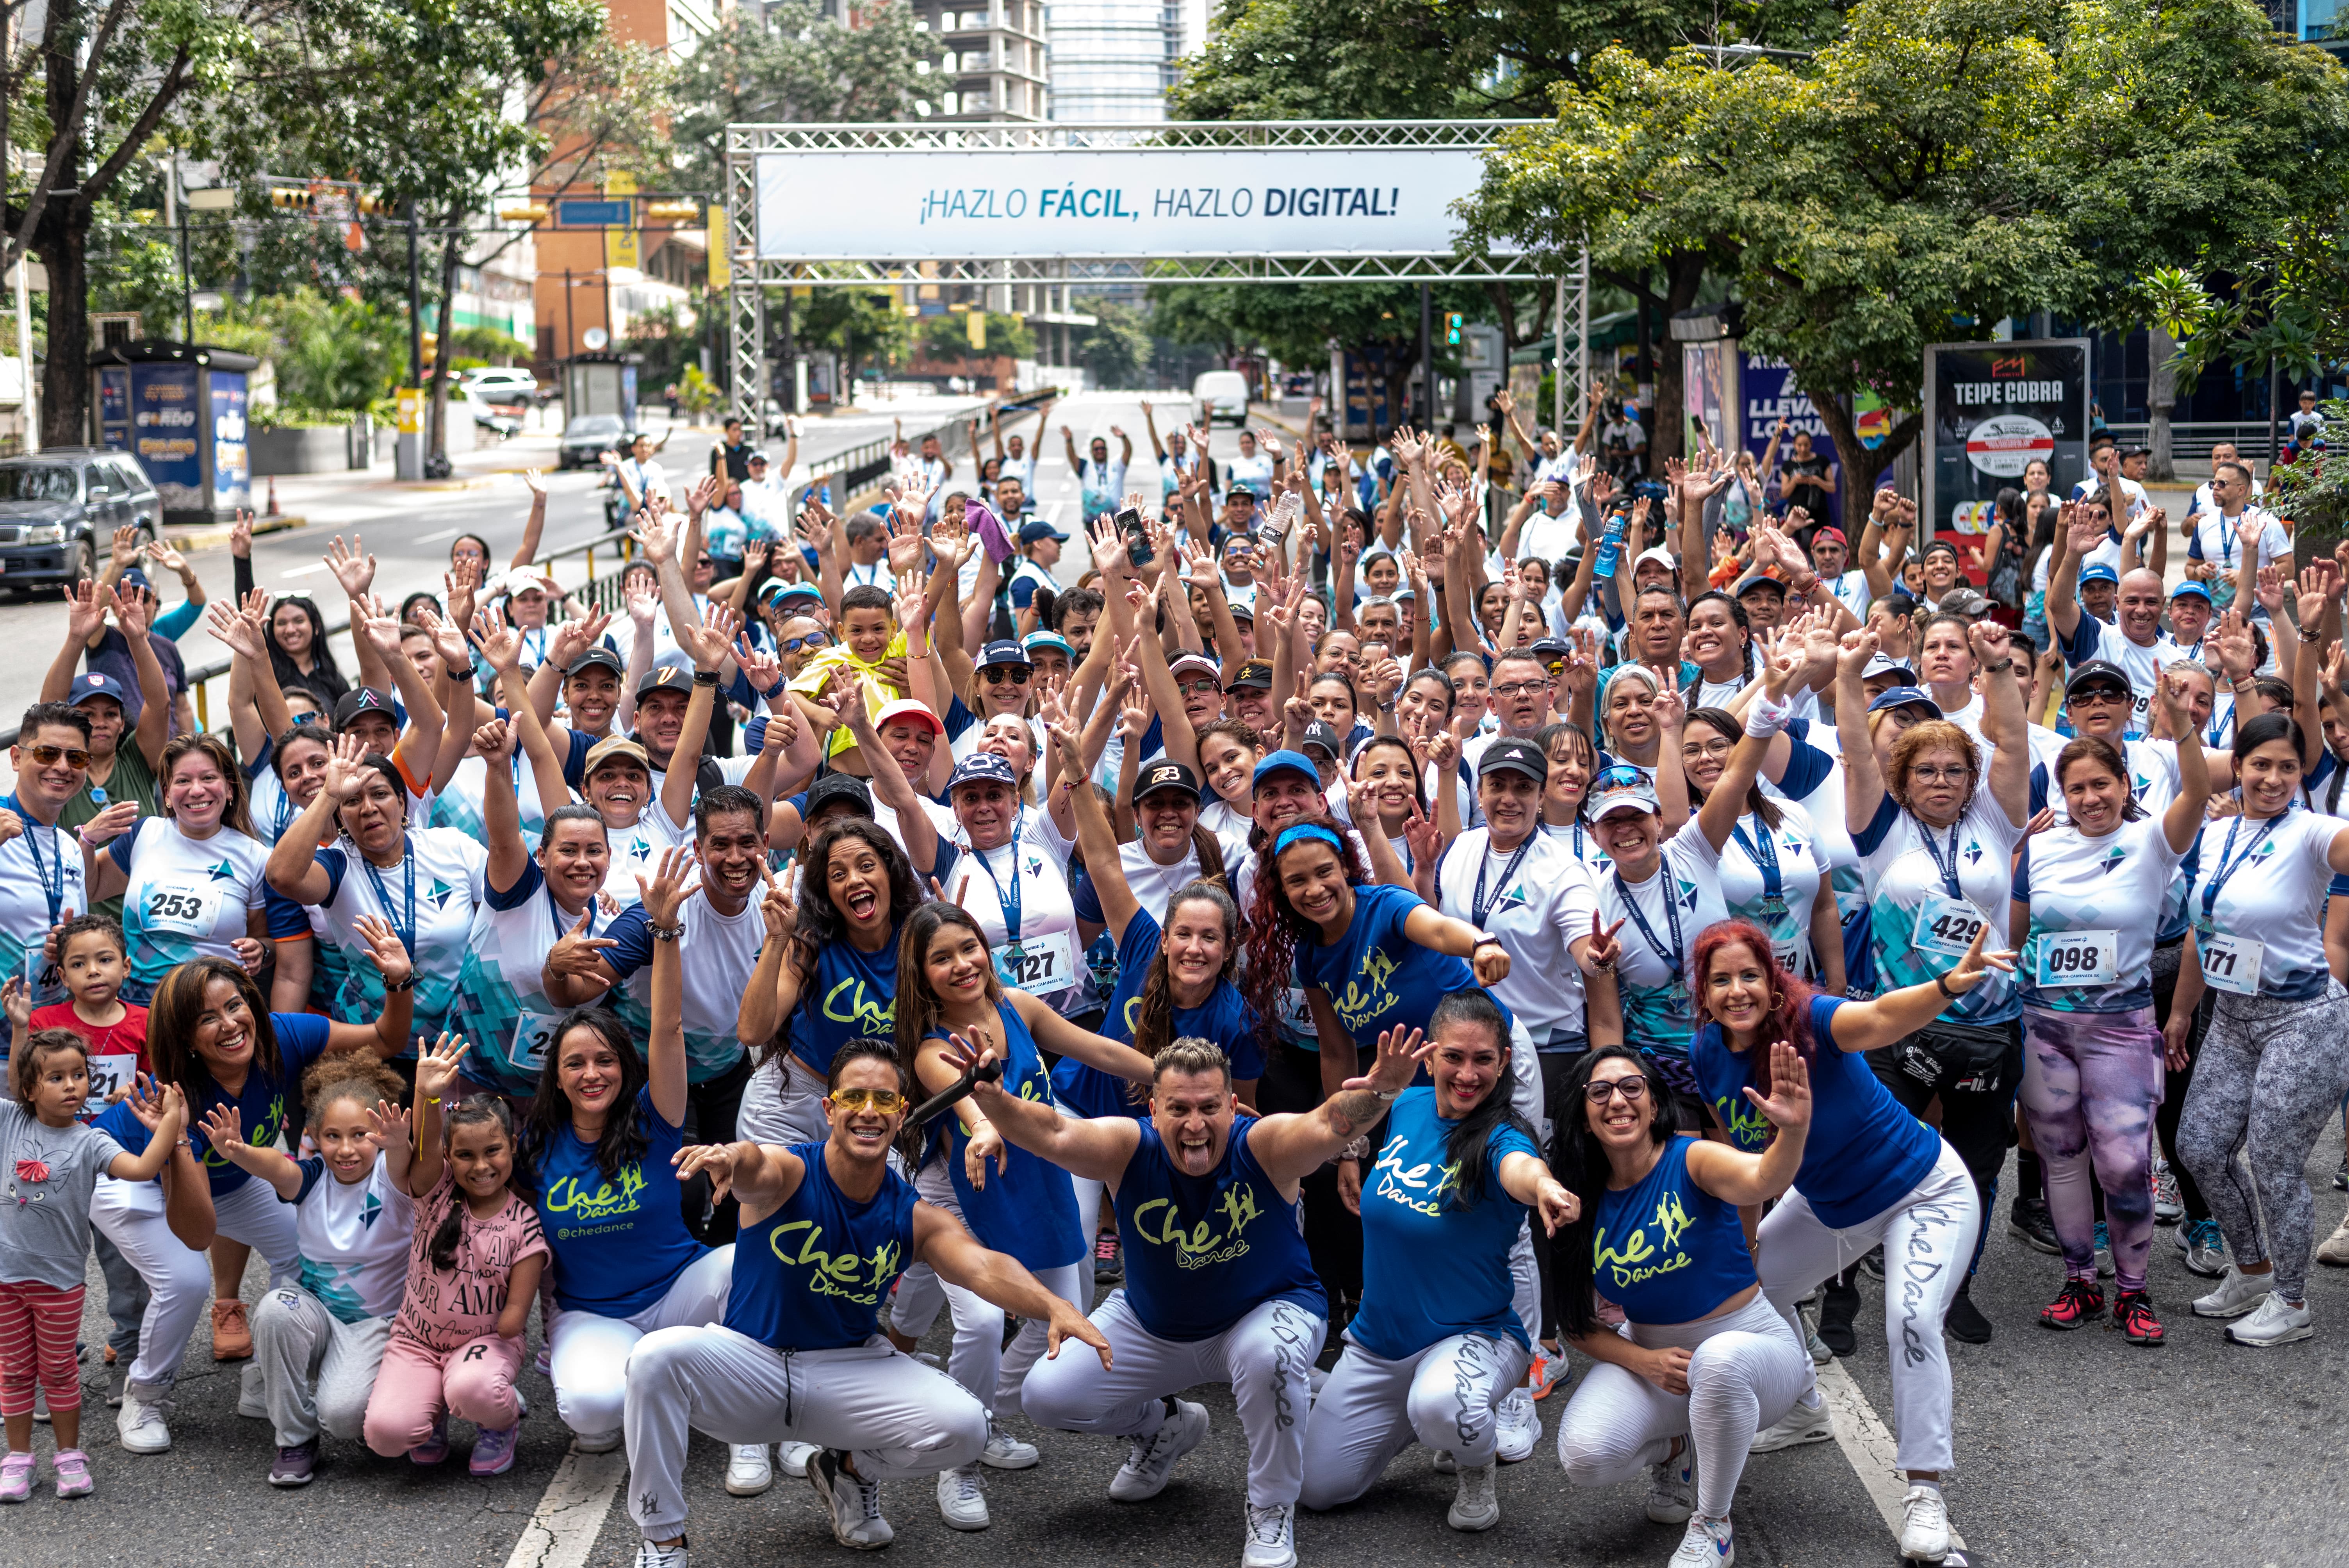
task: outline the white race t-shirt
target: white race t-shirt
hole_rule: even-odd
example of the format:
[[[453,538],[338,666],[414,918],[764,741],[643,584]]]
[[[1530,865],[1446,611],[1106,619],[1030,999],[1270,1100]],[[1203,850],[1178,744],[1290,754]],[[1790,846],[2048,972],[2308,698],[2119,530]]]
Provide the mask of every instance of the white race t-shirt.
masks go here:
[[[300,1284],[340,1322],[354,1324],[395,1315],[402,1303],[413,1233],[413,1202],[402,1182],[393,1180],[381,1153],[362,1180],[347,1184],[336,1178],[319,1155],[299,1161],[303,1184],[295,1201]]]
[[[2152,1007],[2150,965],[2157,924],[2147,914],[2163,902],[2184,852],[2172,851],[2158,813],[2118,825],[2105,836],[2090,837],[2066,822],[2026,841],[2015,876],[2014,895],[2030,905],[2030,928],[2018,956],[2017,972],[2023,1001],[2033,1007],[2060,1012],[2113,1013]]]
[[[1510,974],[1492,992],[1526,1026],[1538,1050],[1588,1039],[1587,1006],[1582,974],[1568,944],[1590,935],[1599,897],[1569,840],[1537,831],[1510,852],[1493,851],[1488,828],[1469,829],[1446,848],[1436,870],[1437,906],[1443,913],[1473,923],[1499,939],[1511,958]],[[1484,903],[1476,900],[1481,877]]]
[[[265,869],[270,849],[252,837],[222,825],[206,839],[189,839],[169,817],[141,818],[106,848],[114,863],[129,872],[121,913],[131,982],[151,988],[175,965],[197,957],[235,958],[233,940],[249,935],[248,914],[264,906]]]
[[[2341,820],[2318,810],[2294,810],[2259,822],[2240,816],[2230,820],[2224,831],[2211,822],[2201,832],[2200,881],[2188,899],[2208,984],[2222,990],[2211,956],[2214,936],[2241,946],[2230,968],[2239,986],[2255,971],[2258,995],[2302,1000],[2323,995],[2332,980],[2323,944],[2325,905],[2333,874],[2327,858],[2335,835],[2349,830]]]
[[[1873,951],[1882,991],[1929,982],[1952,966],[1971,938],[1967,921],[1988,922],[1988,949],[2007,948],[2013,849],[2023,834],[1986,787],[1978,789],[1958,822],[1949,829],[1930,829],[1887,795],[1874,820],[1855,838],[1870,901]],[[1999,1025],[2019,1016],[2020,1004],[2012,976],[1992,969],[1987,978],[1944,1010],[1943,1019],[1967,1025]],[[1951,899],[1946,875],[1954,870],[1958,897]]]

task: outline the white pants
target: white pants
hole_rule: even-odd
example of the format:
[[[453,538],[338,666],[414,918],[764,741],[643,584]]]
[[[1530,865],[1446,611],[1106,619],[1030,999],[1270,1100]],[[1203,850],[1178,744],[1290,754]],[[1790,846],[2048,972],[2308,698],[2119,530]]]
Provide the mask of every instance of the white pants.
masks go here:
[[[1045,1323],[1024,1319],[1008,1348],[1002,1342],[1004,1310],[970,1291],[944,1283],[927,1265],[916,1264],[901,1276],[889,1316],[893,1331],[917,1339],[928,1331],[941,1305],[950,1306],[955,1335],[947,1363],[947,1373],[998,1416],[1022,1413],[1021,1388],[1030,1370],[1043,1355],[1049,1338]],[[1093,1297],[1091,1249],[1074,1264],[1030,1271],[1044,1287],[1083,1314]],[[923,1200],[962,1220],[958,1202],[942,1160],[932,1160],[916,1177],[916,1189]]]
[[[1811,1363],[1803,1344],[1764,1297],[1757,1296],[1742,1309],[1702,1322],[1664,1326],[1627,1325],[1629,1337],[1647,1349],[1688,1348],[1692,1352],[1687,1373],[1689,1394],[1672,1395],[1628,1369],[1606,1363],[1597,1364],[1573,1393],[1557,1428],[1557,1454],[1570,1481],[1595,1487],[1626,1481],[1669,1457],[1674,1439],[1688,1437],[1696,1448],[1698,1512],[1710,1520],[1726,1520],[1754,1437],[1791,1410],[1809,1382]]]
[[[690,1429],[731,1445],[797,1440],[851,1454],[857,1475],[873,1481],[931,1475],[976,1461],[986,1444],[988,1420],[978,1402],[936,1370],[900,1354],[880,1336],[859,1347],[783,1353],[723,1326],[660,1328],[641,1339],[627,1357],[625,1429],[629,1470],[628,1510],[647,1539],[660,1540],[684,1533],[687,1514],[683,1473]]]
[[[795,1062],[786,1051],[754,1071],[744,1088],[736,1119],[737,1138],[747,1140],[784,1145],[823,1140],[828,1134],[828,1124],[823,1110],[823,1084],[803,1062]]]
[[[558,1415],[573,1432],[590,1437],[620,1429],[624,1420],[626,1363],[630,1351],[644,1336],[663,1328],[706,1326],[722,1321],[727,1307],[734,1251],[732,1243],[704,1253],[682,1271],[661,1299],[625,1320],[577,1310],[554,1310],[547,1316],[547,1340]]]
[[[1023,1391],[1026,1414],[1040,1428],[1144,1439],[1154,1434],[1166,1414],[1164,1398],[1202,1383],[1226,1383],[1232,1388],[1248,1449],[1248,1501],[1257,1507],[1294,1505],[1300,1493],[1312,1367],[1327,1331],[1326,1319],[1289,1301],[1262,1302],[1222,1334],[1195,1342],[1164,1340],[1146,1331],[1120,1290],[1112,1293],[1090,1316],[1110,1343],[1113,1365],[1105,1370],[1089,1348],[1065,1345],[1059,1358],[1037,1363]]]
[[[145,1398],[158,1398],[171,1387],[191,1335],[212,1298],[212,1281],[208,1254],[187,1247],[171,1231],[165,1218],[163,1194],[158,1182],[127,1182],[101,1177],[93,1187],[90,1219],[147,1282],[150,1298],[141,1326],[140,1350],[128,1373],[129,1390]],[[244,1243],[260,1252],[267,1263],[271,1287],[298,1283],[299,1259],[293,1205],[282,1202],[268,1183],[251,1177],[241,1186],[213,1197],[218,1235]]]
[[[1827,1277],[1839,1273],[1881,1243],[1886,1260],[1886,1330],[1890,1354],[1898,1464],[1905,1470],[1948,1472],[1953,1468],[1951,1376],[1942,1331],[1943,1316],[1968,1271],[1982,1221],[1978,1191],[1960,1155],[1944,1140],[1932,1171],[1895,1205],[1861,1224],[1837,1230],[1824,1225],[1798,1190],[1790,1191],[1760,1223],[1755,1264],[1764,1293],[1801,1343],[1795,1304]],[[1806,1405],[1816,1402],[1806,1379]]]
[[[321,1431],[350,1440],[363,1440],[365,1415],[391,1329],[390,1317],[370,1317],[353,1324],[336,1317],[318,1298],[299,1285],[275,1285],[264,1295],[251,1320],[255,1356],[277,1446],[288,1449],[316,1438]]]
[[[1315,1399],[1304,1446],[1301,1506],[1319,1511],[1353,1501],[1370,1489],[1392,1460],[1416,1440],[1433,1449],[1450,1452],[1463,1468],[1493,1464],[1496,1439],[1495,1407],[1525,1377],[1532,1357],[1513,1339],[1463,1334],[1438,1341],[1411,1357],[1391,1360],[1377,1357],[1349,1339],[1333,1371]]]

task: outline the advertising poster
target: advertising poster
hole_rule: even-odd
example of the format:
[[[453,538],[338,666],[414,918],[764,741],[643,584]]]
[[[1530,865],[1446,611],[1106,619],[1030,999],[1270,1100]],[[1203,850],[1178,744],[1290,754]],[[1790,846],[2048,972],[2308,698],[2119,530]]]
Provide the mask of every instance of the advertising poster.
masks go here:
[[[128,366],[133,451],[155,486],[165,511],[200,510],[204,504],[202,441],[202,417],[198,403],[200,368],[184,364],[140,364]]]
[[[1733,434],[1730,430],[1735,407],[1733,381],[1736,367],[1734,345],[1724,341],[1683,345],[1684,452],[1697,452],[1702,438],[1734,450]]]
[[[1977,540],[1987,531],[1994,500],[2002,488],[2022,489],[2024,470],[2034,459],[2050,464],[2054,492],[2065,495],[2086,473],[2088,342],[2085,339],[1935,345],[1926,349],[1925,374],[1929,448],[1925,467],[1924,519],[1935,534],[1949,533]]]
[[[1814,454],[1835,465],[1837,489],[1821,518],[1817,507],[1809,507],[1815,521],[1841,526],[1842,460],[1826,427],[1811,399],[1795,386],[1789,367],[1782,361],[1757,354],[1742,354],[1740,397],[1744,414],[1740,440],[1759,466],[1782,418],[1789,426],[1776,456],[1781,470],[1792,457],[1795,435],[1808,433]]]
[[[130,409],[129,370],[127,366],[101,366],[97,373],[100,445],[110,450],[129,452],[134,449]]]
[[[212,447],[212,508],[219,512],[249,508],[252,492],[247,432],[248,378],[245,373],[215,369],[210,375],[211,421]]]

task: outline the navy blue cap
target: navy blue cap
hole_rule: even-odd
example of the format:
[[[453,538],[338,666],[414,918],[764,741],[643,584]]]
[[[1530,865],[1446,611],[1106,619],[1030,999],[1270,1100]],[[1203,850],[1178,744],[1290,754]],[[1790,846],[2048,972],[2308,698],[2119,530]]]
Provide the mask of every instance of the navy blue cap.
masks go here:
[[[947,789],[949,793],[965,784],[977,781],[996,781],[1017,789],[1018,778],[1008,759],[995,753],[987,751],[975,751],[955,766],[948,780]]]
[[[1048,539],[1065,542],[1071,537],[1067,532],[1058,530],[1050,522],[1040,520],[1028,522],[1021,526],[1017,536],[1019,543],[1028,544]]]
[[[999,665],[1032,666],[1032,661],[1021,644],[1016,640],[1004,639],[986,643],[975,662],[975,668],[983,669]]]
[[[92,672],[77,676],[72,684],[67,700],[69,706],[78,706],[92,697],[107,697],[127,707],[127,690],[119,679],[102,673]]]
[[[1901,686],[1888,688],[1869,703],[1868,712],[1874,713],[1910,706],[1923,706],[1936,717],[1941,717],[1941,710],[1930,693],[1917,686]]]
[[[346,727],[361,714],[372,712],[383,714],[396,725],[398,721],[390,703],[378,693],[371,688],[362,686],[347,692],[336,701],[334,710],[334,726],[338,730]]]

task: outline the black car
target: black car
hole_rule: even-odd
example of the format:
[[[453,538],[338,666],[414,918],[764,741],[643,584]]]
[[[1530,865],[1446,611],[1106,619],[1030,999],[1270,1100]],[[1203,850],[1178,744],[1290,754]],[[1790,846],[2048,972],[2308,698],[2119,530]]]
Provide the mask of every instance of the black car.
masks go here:
[[[619,416],[612,414],[587,414],[572,418],[565,426],[560,441],[557,469],[599,467],[602,451],[623,450],[631,433]]]
[[[31,455],[0,459],[0,587],[18,588],[88,580],[107,556],[115,528],[127,525],[139,529],[142,542],[153,540],[162,511],[160,496],[137,460],[129,454],[89,448],[59,448]]]

